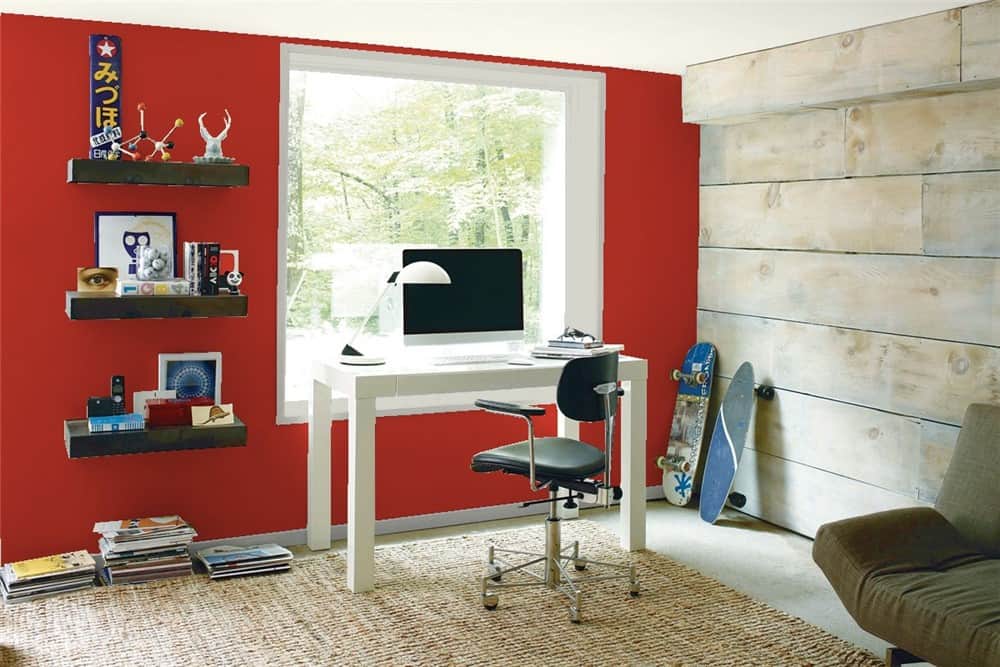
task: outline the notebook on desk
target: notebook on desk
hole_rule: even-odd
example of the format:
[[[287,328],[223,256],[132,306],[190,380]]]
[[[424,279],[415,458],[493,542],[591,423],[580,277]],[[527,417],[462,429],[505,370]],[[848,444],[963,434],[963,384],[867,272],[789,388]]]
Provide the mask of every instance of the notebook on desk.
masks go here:
[[[583,357],[597,356],[610,353],[623,351],[625,345],[621,344],[605,344],[599,347],[587,348],[574,348],[556,347],[549,345],[539,345],[532,349],[531,356],[541,358],[564,359],[569,359]]]

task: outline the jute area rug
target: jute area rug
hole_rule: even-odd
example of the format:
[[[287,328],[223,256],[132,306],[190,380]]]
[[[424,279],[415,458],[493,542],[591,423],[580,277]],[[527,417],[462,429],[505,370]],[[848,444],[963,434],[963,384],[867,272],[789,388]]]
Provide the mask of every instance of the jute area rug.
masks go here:
[[[0,665],[295,665],[694,665],[882,665],[875,657],[805,622],[768,607],[663,556],[648,551],[630,554],[638,569],[643,592],[639,599],[628,598],[624,582],[597,582],[588,589],[582,605],[583,623],[570,624],[563,596],[535,589],[503,591],[497,611],[487,611],[480,603],[477,577],[483,571],[484,546],[489,539],[516,548],[539,550],[543,542],[543,526],[378,548],[376,591],[354,596],[345,587],[345,556],[339,552],[296,561],[290,573],[212,582],[204,574],[142,585],[107,587],[3,608],[0,612]],[[593,522],[577,521],[564,525],[564,543],[579,538],[589,558],[615,561],[627,558],[614,535]]]

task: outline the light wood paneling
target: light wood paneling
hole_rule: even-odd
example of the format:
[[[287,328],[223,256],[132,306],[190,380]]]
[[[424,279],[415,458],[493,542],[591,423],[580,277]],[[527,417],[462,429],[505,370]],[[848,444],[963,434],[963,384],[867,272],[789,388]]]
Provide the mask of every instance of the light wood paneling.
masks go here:
[[[963,8],[962,13],[962,80],[967,81],[1000,77],[1000,2],[994,1]]]
[[[752,450],[744,450],[734,485],[734,490],[745,495],[748,501],[742,511],[813,538],[820,525],[829,522],[879,511],[908,507],[921,504],[911,498],[826,471],[774,457]]]
[[[959,427],[927,421],[922,421],[921,426],[921,441],[917,481],[917,499],[926,502],[934,502],[940,490],[943,479],[951,460],[960,431]]]
[[[990,257],[1000,257],[1000,172],[969,173],[931,175],[924,177],[923,210],[923,226],[924,250],[927,254]]]
[[[754,443],[749,446],[759,452],[824,470],[914,498],[931,501],[935,497],[959,432],[959,428],[790,391],[778,389],[773,400],[758,400]],[[710,417],[713,421],[730,382],[728,378],[719,377],[713,391]]]
[[[758,381],[801,392],[955,425],[960,424],[966,407],[973,402],[1000,403],[1000,349],[975,345],[956,343],[719,313],[701,310],[698,314],[698,339],[712,342],[718,347],[717,373],[730,377],[740,362],[748,360],[754,364]]]
[[[712,184],[838,178],[844,176],[844,110],[819,110],[786,117],[779,117],[735,126],[702,126],[701,131],[701,185]]]
[[[948,339],[987,345],[1000,345],[1000,260],[991,259],[823,253],[702,248],[699,253],[698,304],[705,309],[932,338]]]
[[[688,66],[683,78],[684,121],[698,123],[745,117],[762,112],[793,111],[809,105],[834,105],[838,101],[960,81],[961,35],[960,11],[952,10],[884,24],[715,61]]]
[[[845,165],[847,176],[858,176],[988,170],[1000,168],[1000,89],[952,95],[855,106],[847,111]]]
[[[707,186],[700,187],[700,245],[714,247],[769,248],[861,252],[921,253],[921,176],[896,176],[876,178]]]

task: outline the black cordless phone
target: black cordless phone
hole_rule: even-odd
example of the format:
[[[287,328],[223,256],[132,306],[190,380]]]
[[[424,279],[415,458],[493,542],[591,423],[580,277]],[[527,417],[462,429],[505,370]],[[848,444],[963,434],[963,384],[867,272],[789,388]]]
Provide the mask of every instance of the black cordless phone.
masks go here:
[[[121,415],[126,413],[125,396],[125,378],[121,375],[114,375],[111,379],[111,388],[112,410],[114,415]]]

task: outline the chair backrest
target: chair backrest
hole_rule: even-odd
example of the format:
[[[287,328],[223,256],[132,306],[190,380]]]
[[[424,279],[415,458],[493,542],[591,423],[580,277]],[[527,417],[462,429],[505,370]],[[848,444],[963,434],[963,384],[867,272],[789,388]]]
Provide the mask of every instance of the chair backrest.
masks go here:
[[[966,538],[988,553],[1000,556],[1000,405],[974,404],[968,407],[954,452],[935,505],[939,512]]]
[[[593,422],[606,420],[605,398],[594,391],[595,386],[618,381],[618,352],[608,354],[571,359],[565,366],[561,374],[557,389],[557,407],[566,416],[574,421]],[[616,395],[611,404],[612,417],[618,403]]]

